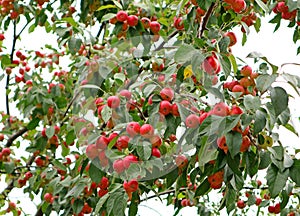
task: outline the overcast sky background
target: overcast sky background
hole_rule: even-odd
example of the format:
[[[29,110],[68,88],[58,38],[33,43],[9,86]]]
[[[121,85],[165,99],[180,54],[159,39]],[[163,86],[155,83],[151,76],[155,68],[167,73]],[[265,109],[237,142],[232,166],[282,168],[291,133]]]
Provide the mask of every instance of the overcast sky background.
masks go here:
[[[241,46],[242,35],[239,28],[235,30],[239,43],[232,48],[233,54],[247,61],[251,65],[253,65],[253,59],[244,59],[250,52],[255,51],[260,52],[268,58],[270,62],[278,66],[284,63],[290,63],[295,62],[300,63],[300,57],[296,56],[297,46],[292,41],[293,30],[285,27],[289,23],[283,22],[278,32],[272,33],[275,26],[266,22],[271,19],[268,17],[262,21],[262,30],[257,34],[253,27],[250,28],[251,32],[245,45]],[[32,50],[38,50],[46,44],[51,44],[51,40],[55,45],[56,37],[50,34],[44,35],[43,30],[28,34],[26,33],[22,35],[22,39],[23,43],[26,42],[23,46],[19,42],[17,47],[22,47],[28,46],[28,42]],[[173,215],[173,206],[167,207],[157,199],[158,200],[153,199],[143,203],[140,207],[140,214],[143,216],[147,216],[149,215],[154,216],[158,215],[169,216]],[[21,200],[21,206],[27,214],[33,215],[36,211],[35,205],[18,190],[14,190],[10,195],[11,200],[14,201]],[[284,146],[295,145],[299,145],[299,138],[285,130],[280,130],[280,136]],[[296,110],[299,106],[299,96],[293,100],[290,100],[290,105],[293,118],[293,122],[299,131],[300,128],[298,118],[300,115],[300,109]],[[5,78],[0,83],[0,102],[0,110],[5,112]],[[284,66],[284,71],[292,74],[296,74],[300,75],[300,67],[296,66]],[[196,210],[193,208],[187,207],[181,211],[181,215],[196,215]],[[5,186],[2,182],[3,182],[1,178],[0,187],[1,192]],[[11,112],[13,115],[18,112],[12,107]],[[6,44],[9,40],[9,37],[6,37]],[[12,75],[12,79],[14,79],[14,75]]]

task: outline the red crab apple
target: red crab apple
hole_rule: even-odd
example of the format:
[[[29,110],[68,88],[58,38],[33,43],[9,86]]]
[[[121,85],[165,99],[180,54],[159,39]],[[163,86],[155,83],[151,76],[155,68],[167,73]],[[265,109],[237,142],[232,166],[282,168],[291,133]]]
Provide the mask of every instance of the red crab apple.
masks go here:
[[[171,105],[173,106],[172,107],[171,112],[173,116],[179,117],[180,115],[177,104],[175,103]]]
[[[108,137],[107,139],[104,135],[102,135],[97,139],[96,144],[97,149],[106,149],[109,143]]]
[[[162,144],[162,140],[159,135],[155,135],[151,137],[150,140],[151,143],[153,148],[158,147],[160,147]]]
[[[3,41],[5,38],[4,34],[1,33],[0,36],[0,41]]]
[[[4,134],[0,134],[0,141],[3,141],[4,139]]]
[[[136,163],[138,162],[138,158],[134,155],[128,155],[126,156],[125,156],[123,160],[123,164],[125,169],[128,169],[131,163]]]
[[[219,116],[227,116],[229,113],[229,108],[224,102],[220,102],[216,104],[215,105],[213,109],[211,114]]]
[[[106,177],[102,177],[102,178],[99,184],[98,183],[98,187],[100,187],[100,189],[107,189],[109,185],[109,179]]]
[[[232,89],[232,92],[239,92],[243,94],[245,93],[245,90],[243,86],[239,85],[235,85]]]
[[[97,157],[98,155],[98,150],[95,144],[91,144],[87,146],[86,150],[86,154],[88,158],[93,159]]]
[[[11,154],[11,150],[8,148],[3,148],[1,152],[3,156],[9,156]]]
[[[199,123],[199,118],[198,116],[194,114],[190,114],[189,117],[188,115],[185,121],[186,126],[189,128],[194,128],[198,127],[200,122]]]
[[[234,104],[231,108],[230,113],[232,115],[239,115],[243,113],[243,111],[239,106],[235,105]]]
[[[256,198],[255,204],[258,206],[261,204],[262,200],[261,198],[257,197]]]
[[[243,12],[246,8],[246,2],[243,0],[235,0],[231,5],[233,10],[237,13],[239,13]]]
[[[119,22],[123,22],[127,20],[128,16],[127,12],[123,11],[118,11],[117,16],[116,14],[116,18]]]
[[[242,143],[240,148],[240,152],[246,152],[249,148],[251,144],[251,142],[248,136],[244,136],[242,139]]]
[[[251,76],[252,72],[252,68],[248,65],[245,65],[245,67],[244,65],[240,71],[241,75],[245,76],[248,77],[246,76]]]
[[[137,25],[138,24],[138,20],[139,20],[137,16],[135,15],[131,15],[127,17],[127,22],[129,26],[133,26],[132,27]]]
[[[126,89],[124,89],[120,91],[119,95],[120,95],[124,97],[129,100],[131,99],[131,95],[132,96],[130,91]]]
[[[246,205],[244,201],[242,200],[238,200],[237,205],[238,208],[242,209],[246,207]]]
[[[221,68],[220,65],[220,64],[217,58],[213,55],[208,57],[203,61],[202,66],[203,70],[207,73],[211,75],[213,75],[219,73]]]
[[[151,20],[149,18],[145,17],[143,17],[142,19],[141,17],[141,22],[144,28],[146,29],[150,28],[150,24]]]
[[[159,149],[157,148],[152,148],[152,154],[151,155],[155,157],[160,158],[161,157],[161,153]]]
[[[185,167],[188,163],[188,160],[186,156],[184,155],[179,155],[175,158],[175,162],[178,168],[180,168],[180,169]]]
[[[119,160],[115,160],[113,163],[113,168],[116,172],[116,173],[120,174],[121,173],[125,170],[124,164],[122,159],[117,159]]]
[[[181,17],[174,17],[174,27],[178,30],[183,30],[184,28],[183,18]]]
[[[54,199],[53,200],[53,195],[50,193],[46,193],[44,196],[44,200],[49,203],[53,203]]]
[[[128,145],[130,138],[128,136],[124,135],[123,135],[119,137],[116,142],[116,147],[119,149],[124,149],[128,147]]]
[[[161,26],[160,25],[157,21],[151,21],[150,24],[150,29],[152,33],[157,34],[160,30]]]
[[[140,135],[146,138],[149,138],[153,136],[154,134],[154,129],[152,125],[148,124],[145,124],[141,126],[140,129]]]
[[[134,191],[138,190],[138,181],[135,179],[131,179],[133,180],[128,181],[130,182],[124,181],[123,185],[123,189],[124,188],[126,192],[136,192]]]
[[[126,128],[126,131],[130,137],[133,137],[139,134],[140,132],[140,126],[138,122],[132,122],[128,123],[128,124]]]
[[[118,96],[112,96],[108,97],[107,101],[107,105],[111,108],[115,108],[119,107],[120,103],[120,100]]]
[[[229,37],[230,41],[229,46],[232,46],[236,44],[237,43],[237,39],[235,33],[233,32],[226,32],[224,35],[224,36]]]
[[[166,116],[167,115],[171,112],[172,108],[172,106],[170,102],[166,100],[164,100],[160,102],[159,111],[160,113]]]
[[[174,97],[174,92],[172,88],[166,87],[164,88],[160,91],[160,95],[163,100],[172,101]]]

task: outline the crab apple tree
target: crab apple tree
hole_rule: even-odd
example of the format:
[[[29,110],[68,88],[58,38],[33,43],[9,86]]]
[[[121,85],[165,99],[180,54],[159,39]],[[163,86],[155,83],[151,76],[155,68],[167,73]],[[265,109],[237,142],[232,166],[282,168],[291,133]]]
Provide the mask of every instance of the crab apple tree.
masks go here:
[[[200,215],[237,215],[263,214],[300,215],[299,205],[300,163],[297,145],[283,146],[279,128],[285,128],[291,133],[299,135],[291,120],[290,99],[299,93],[300,76],[286,73],[282,68],[289,63],[278,65],[257,52],[249,53],[247,63],[234,48],[238,44],[252,43],[246,40],[253,30],[259,34],[264,25],[274,26],[275,32],[284,22],[293,33],[291,40],[295,43],[300,39],[300,6],[294,0],[191,0],[87,1],[15,0],[1,0],[0,5],[0,77],[3,100],[0,116],[0,173],[1,177],[0,214],[25,215],[70,215],[79,216],[87,214],[107,216],[126,215],[141,215],[141,207],[146,201],[159,197],[163,203],[174,207],[174,216],[188,209]],[[35,213],[20,201],[14,202],[14,190],[36,205]],[[23,36],[37,35],[39,40],[26,41]],[[272,17],[267,25],[260,21],[266,17]],[[295,53],[299,54],[300,48],[295,47]]]

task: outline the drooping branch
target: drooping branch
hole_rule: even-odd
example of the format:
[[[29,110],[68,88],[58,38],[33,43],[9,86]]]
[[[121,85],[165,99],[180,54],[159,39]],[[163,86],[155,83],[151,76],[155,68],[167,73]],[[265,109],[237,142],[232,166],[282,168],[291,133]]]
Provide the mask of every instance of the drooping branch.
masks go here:
[[[164,40],[155,50],[156,51],[158,51],[162,49],[166,43],[178,34],[178,30],[176,30],[170,34],[167,39],[168,40]]]
[[[215,7],[216,3],[212,3],[211,5],[205,14],[198,30],[198,38],[201,38],[203,34],[206,29],[206,26],[210,17],[212,14]]]
[[[7,140],[6,147],[10,147],[15,139],[16,139],[21,136],[29,130],[25,127],[23,128],[14,134]]]

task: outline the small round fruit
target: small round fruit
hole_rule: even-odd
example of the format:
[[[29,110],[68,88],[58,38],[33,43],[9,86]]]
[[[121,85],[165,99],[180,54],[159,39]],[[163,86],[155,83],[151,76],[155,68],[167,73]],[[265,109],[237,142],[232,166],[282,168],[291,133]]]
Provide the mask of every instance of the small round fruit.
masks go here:
[[[150,29],[153,34],[157,34],[160,30],[161,26],[159,25],[161,24],[156,21],[151,21],[150,24]]]
[[[107,105],[111,108],[115,108],[119,107],[120,103],[120,98],[117,96],[112,96],[108,97],[107,101]]]
[[[171,112],[172,106],[170,102],[166,100],[164,100],[160,102],[159,111],[160,113],[166,116],[167,115]]]
[[[172,101],[174,97],[174,92],[172,88],[166,87],[164,88],[160,91],[160,95],[163,100]]]
[[[227,32],[223,35],[226,37],[229,37],[230,41],[229,46],[232,46],[236,44],[237,43],[237,39],[235,33],[233,32]]]
[[[131,15],[127,17],[127,24],[132,27],[137,25],[138,23],[138,17],[135,15]]]
[[[194,114],[191,114],[186,118],[185,123],[188,128],[195,128],[199,126],[200,122],[199,123],[199,118],[198,116]]]
[[[245,202],[243,200],[239,200],[237,203],[237,207],[241,209],[245,208],[246,206]]]
[[[118,11],[117,15],[116,16],[117,21],[122,22],[126,21],[128,17],[128,16],[127,12],[123,11]]]

